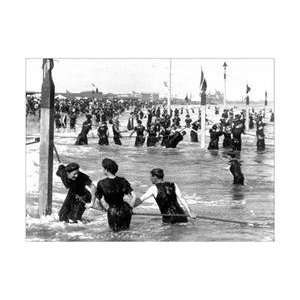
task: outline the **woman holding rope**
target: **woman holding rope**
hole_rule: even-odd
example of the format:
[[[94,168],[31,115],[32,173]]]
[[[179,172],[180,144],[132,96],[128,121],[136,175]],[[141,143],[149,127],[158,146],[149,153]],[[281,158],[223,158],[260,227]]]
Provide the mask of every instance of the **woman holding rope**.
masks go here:
[[[183,198],[179,189],[176,183],[168,182],[164,182],[164,172],[161,168],[157,168],[150,172],[151,176],[150,179],[153,185],[149,188],[145,194],[140,197],[136,198],[135,207],[139,205],[146,200],[152,197],[154,198],[160,210],[161,214],[167,215],[169,216],[163,216],[162,219],[163,223],[184,223],[188,222],[187,216],[193,218],[195,217],[184,198]],[[183,209],[180,205],[179,201],[184,208],[187,214],[186,216]]]
[[[64,185],[68,189],[68,193],[64,202],[58,214],[59,216],[59,221],[63,221],[67,223],[71,222],[77,223],[77,221],[81,221],[82,216],[85,210],[85,204],[91,202],[92,197],[94,203],[94,197],[96,188],[92,182],[88,175],[79,171],[80,166],[76,163],[71,163],[66,166],[60,165],[56,173],[61,179]]]
[[[125,178],[119,177],[115,175],[118,171],[118,166],[115,161],[105,158],[102,162],[103,172],[106,178],[99,181],[97,187],[95,195],[100,201],[100,204],[106,211],[105,206],[109,206],[107,210],[107,215],[109,227],[115,232],[129,229],[130,224],[132,215],[132,207],[136,197],[129,183]],[[128,195],[131,199],[132,206],[127,202],[123,200],[125,195]],[[86,208],[92,208],[95,202],[95,197],[92,202],[86,205]],[[105,203],[101,203],[103,197]]]

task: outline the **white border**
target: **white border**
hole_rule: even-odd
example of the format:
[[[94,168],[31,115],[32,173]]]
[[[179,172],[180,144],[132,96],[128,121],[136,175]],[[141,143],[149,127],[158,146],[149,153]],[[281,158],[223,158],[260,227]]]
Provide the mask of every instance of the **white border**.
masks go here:
[[[299,257],[298,229],[299,197],[298,192],[299,180],[297,163],[299,159],[297,143],[298,139],[298,126],[292,124],[293,120],[298,120],[299,104],[299,46],[297,40],[299,24],[298,9],[292,2],[276,3],[257,1],[211,1],[204,4],[197,1],[186,1],[180,4],[174,1],[153,1],[145,3],[141,1],[112,1],[106,4],[86,0],[83,7],[75,2],[52,1],[48,3],[28,1],[4,5],[1,26],[3,30],[1,53],[2,129],[4,135],[1,145],[2,187],[1,250],[1,298],[50,299],[92,299],[96,298],[113,299],[127,298],[140,299],[187,299],[198,297],[204,299],[272,299],[277,298],[299,299],[298,277]],[[272,243],[71,243],[25,243],[24,238],[24,152],[24,57],[68,57],[276,57],[276,241]],[[83,263],[77,267],[73,263],[79,256]]]

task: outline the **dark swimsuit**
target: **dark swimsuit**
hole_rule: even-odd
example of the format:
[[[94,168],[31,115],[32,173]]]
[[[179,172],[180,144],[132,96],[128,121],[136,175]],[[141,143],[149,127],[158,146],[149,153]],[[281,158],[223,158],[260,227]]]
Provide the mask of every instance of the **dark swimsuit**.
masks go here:
[[[145,141],[144,133],[145,129],[145,127],[143,126],[138,126],[133,129],[137,132],[136,133],[135,145],[136,147],[140,146],[144,146],[143,145]]]
[[[210,142],[208,148],[208,150],[215,150],[219,149],[219,138],[221,134],[222,136],[222,132],[220,131],[215,130],[211,129],[209,130],[210,134]]]
[[[58,214],[59,216],[59,221],[63,221],[68,222],[71,220],[76,223],[78,219],[80,221],[85,210],[85,203],[89,203],[91,200],[91,196],[90,192],[86,190],[85,186],[87,185],[89,186],[92,182],[88,175],[81,172],[78,173],[78,177],[74,180],[67,179],[67,175],[65,170],[65,166],[60,165],[56,174],[60,177],[63,183],[68,190],[68,193],[60,210]]]
[[[235,124],[234,125],[232,129],[232,149],[235,151],[241,151],[242,144],[241,135],[243,132],[244,134],[244,127],[242,123],[243,122],[239,122]]]
[[[121,177],[116,177],[114,178],[106,178],[99,181],[97,185],[96,196],[99,200],[103,196],[105,200],[109,206],[107,213],[109,227],[115,232],[128,229],[130,225],[132,213],[132,208],[128,203],[123,200],[124,195],[127,195],[131,193],[132,189],[129,182],[125,179]]]
[[[99,139],[98,144],[101,145],[109,145],[108,136],[107,131],[108,133],[108,127],[105,125],[101,125],[98,129],[98,133]]]
[[[157,139],[157,134],[156,129],[149,129],[148,132],[147,143],[147,147],[152,147],[156,145]]]
[[[92,122],[90,121],[85,121],[82,126],[82,129],[77,138],[75,145],[86,145],[88,144],[88,140],[87,135],[91,129],[92,127]]]
[[[184,211],[179,204],[177,200],[177,198],[175,190],[175,184],[170,182],[162,182],[164,183],[160,183],[156,184],[157,189],[158,193],[155,199],[157,204],[159,207],[161,214],[165,214],[172,215],[177,214],[181,215],[185,215]],[[162,220],[163,220],[164,223],[173,223],[188,222],[188,220],[186,216],[163,216]]]
[[[115,125],[112,126],[113,134],[113,139],[115,143],[115,144],[120,145],[122,145],[120,138],[120,133],[118,129]]]
[[[199,126],[198,126],[197,122],[193,122],[195,123],[192,123],[192,130],[190,132],[191,142],[198,142],[198,135],[197,131],[199,128]]]
[[[183,135],[179,132],[175,132],[174,134],[169,136],[168,141],[167,139],[165,146],[166,144],[166,148],[176,148],[176,146],[177,146],[179,142],[183,140]]]

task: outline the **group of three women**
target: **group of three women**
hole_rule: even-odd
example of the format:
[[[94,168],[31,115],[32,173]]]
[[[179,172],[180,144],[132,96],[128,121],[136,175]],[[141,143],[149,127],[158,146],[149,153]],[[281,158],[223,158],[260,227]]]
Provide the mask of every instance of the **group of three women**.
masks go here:
[[[98,181],[97,186],[95,186],[89,176],[79,171],[80,166],[76,163],[71,163],[66,166],[60,165],[57,172],[63,183],[68,190],[67,196],[59,212],[59,220],[67,222],[76,222],[81,219],[85,209],[94,207],[97,198],[99,201],[99,206],[105,211],[107,211],[108,225],[114,232],[129,229],[134,207],[138,206],[144,201],[152,197],[154,198],[158,206],[163,217],[162,219],[164,223],[179,223],[188,221],[187,217],[194,217],[194,216],[176,184],[172,182],[168,182],[164,181],[164,173],[162,169],[158,168],[152,169],[150,179],[153,185],[140,198],[136,196],[130,184],[125,178],[117,176],[118,166],[116,162],[106,157],[102,162],[103,173],[105,178]]]

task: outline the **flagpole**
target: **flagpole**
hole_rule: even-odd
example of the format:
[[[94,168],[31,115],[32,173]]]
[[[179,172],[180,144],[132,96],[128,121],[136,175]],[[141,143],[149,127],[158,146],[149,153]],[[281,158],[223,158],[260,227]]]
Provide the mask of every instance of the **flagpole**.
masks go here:
[[[205,147],[206,129],[206,87],[205,88],[201,90],[200,94],[201,102],[201,149],[204,149]],[[204,78],[204,84],[206,85],[206,82]]]
[[[206,129],[206,105],[202,105],[201,103],[201,149],[204,149],[205,147],[205,139],[206,135],[205,137]],[[205,93],[204,91],[204,96],[206,97]]]
[[[204,149],[205,147],[205,142],[206,124],[206,94],[207,84],[205,79],[204,76],[202,68],[201,69],[200,90],[200,94],[201,119],[201,141],[200,145],[201,149]]]
[[[168,112],[170,116],[171,108],[171,70],[172,62],[170,57],[170,59],[169,66],[170,64],[169,73],[169,91],[168,106]]]
[[[246,125],[245,123],[246,127],[246,131],[250,130],[249,129],[249,105],[246,105]]]
[[[265,103],[264,108],[264,117],[265,119],[267,105],[267,91],[265,91],[265,101],[264,105]]]
[[[227,65],[225,61],[223,65],[224,71],[224,92],[223,107],[223,111],[226,107],[226,103],[227,105],[226,100],[226,96],[227,98],[226,91],[226,78],[227,80],[226,76],[227,77],[226,71]]]
[[[249,129],[249,105],[250,99],[248,94],[249,92],[249,88],[247,83],[246,92],[246,121],[245,128],[247,132]]]

